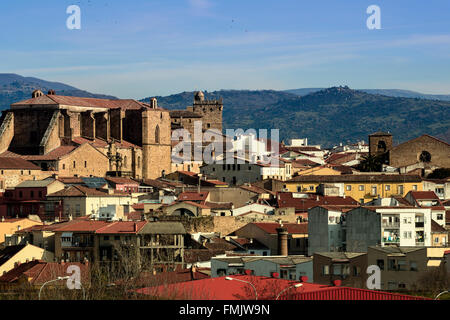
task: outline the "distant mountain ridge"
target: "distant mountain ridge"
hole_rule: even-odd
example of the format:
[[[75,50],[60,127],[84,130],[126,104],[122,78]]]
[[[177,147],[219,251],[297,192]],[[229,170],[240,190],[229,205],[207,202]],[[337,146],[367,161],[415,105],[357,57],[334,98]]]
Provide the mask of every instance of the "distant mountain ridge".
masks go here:
[[[433,100],[450,101],[450,95],[425,94],[409,90],[395,89],[356,89],[356,90],[364,92],[371,94],[376,94],[393,97],[413,98]],[[326,89],[327,88],[300,88],[302,89],[297,89],[283,90],[286,92],[301,96],[309,94]]]
[[[116,99],[116,97],[102,94],[95,94],[58,82],[52,82],[30,77],[24,77],[16,74],[4,73],[0,75],[0,111],[8,108],[13,103],[31,98],[31,94],[34,90],[39,89],[46,93],[51,89],[55,90],[56,94],[70,96],[89,97],[93,98]]]
[[[433,135],[446,141],[450,141],[450,102],[444,101],[413,98],[391,97],[379,94],[371,94],[358,90],[353,90],[347,87],[332,87],[301,96],[287,92],[270,90],[223,90],[211,92],[204,92],[207,99],[223,98],[224,106],[223,116],[224,128],[261,129],[269,129],[276,128],[280,129],[280,138],[285,140],[297,137],[307,137],[312,144],[321,144],[325,147],[363,139],[367,141],[368,134],[378,131],[391,131],[397,144],[424,134]],[[183,109],[192,104],[194,92],[184,92],[182,93],[158,98],[158,104],[167,109]],[[149,101],[148,97],[142,101]]]

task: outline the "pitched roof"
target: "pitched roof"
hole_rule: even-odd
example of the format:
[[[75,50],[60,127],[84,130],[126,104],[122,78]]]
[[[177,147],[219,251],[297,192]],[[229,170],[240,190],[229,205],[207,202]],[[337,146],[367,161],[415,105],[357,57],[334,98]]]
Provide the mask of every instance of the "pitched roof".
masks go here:
[[[100,228],[95,231],[95,233],[100,234],[133,234],[137,233],[142,230],[142,228],[149,222],[145,221],[140,221],[136,222],[132,221],[118,221],[109,224]]]
[[[206,201],[207,197],[209,196],[209,192],[192,192],[189,191],[181,193],[178,196],[178,200],[183,201]]]
[[[291,234],[308,234],[308,223],[283,223],[282,227],[279,223],[251,223],[261,229],[267,233],[272,234],[277,234],[277,228],[283,227],[287,228],[288,233]]]
[[[85,186],[79,185],[73,185],[64,189],[51,194],[47,195],[47,197],[129,197],[129,194],[121,192],[115,191],[111,195],[106,191],[102,191],[97,189],[89,188]]]
[[[431,232],[438,233],[445,233],[448,231],[445,228],[440,225],[434,220],[432,218],[431,223]]]
[[[17,245],[13,246],[8,246],[1,250],[0,251],[0,266],[7,262],[8,261],[15,255],[23,249],[27,245]]]
[[[315,252],[314,255],[319,255],[330,258],[334,260],[347,260],[364,255],[367,255],[367,253],[363,253],[345,252]]]
[[[418,200],[436,200],[440,201],[439,197],[432,191],[410,191],[411,196],[415,199]]]
[[[41,168],[37,166],[30,162],[18,157],[17,158],[11,157],[1,157],[1,154],[0,157],[0,169],[15,169],[36,170],[41,170]]]
[[[119,108],[125,110],[139,110],[143,109],[150,110],[154,110],[165,111],[161,108],[153,109],[149,108],[149,105],[132,99],[107,99],[89,98],[68,96],[52,95],[44,95],[39,97],[38,97],[21,101],[13,104],[10,106],[47,105],[63,105],[83,107],[96,108],[117,109]]]
[[[0,283],[12,283],[17,282],[20,278],[25,277],[31,284],[38,285],[42,284],[59,276],[67,276],[67,268],[72,265],[75,265],[79,267],[81,272],[81,283],[86,282],[89,278],[89,265],[75,262],[64,264],[52,262],[48,262],[37,260],[36,260],[25,263],[19,265],[0,277]]]
[[[106,177],[105,179],[115,184],[130,184],[134,185],[139,186],[139,182],[136,181],[130,178],[122,177]]]
[[[205,205],[210,208],[213,209],[218,209],[231,210],[233,206],[233,203],[231,202],[205,202]]]
[[[43,180],[28,180],[23,182],[16,186],[16,188],[41,188],[46,187],[50,185],[56,181],[53,179],[45,179]]]
[[[358,202],[351,197],[325,196],[313,194],[300,194],[305,196],[303,197],[295,197],[294,194],[296,193],[286,192],[279,192],[277,195],[277,204],[279,208],[293,207],[297,210],[307,211],[309,209],[313,207],[321,205],[338,206],[358,206],[360,202]]]

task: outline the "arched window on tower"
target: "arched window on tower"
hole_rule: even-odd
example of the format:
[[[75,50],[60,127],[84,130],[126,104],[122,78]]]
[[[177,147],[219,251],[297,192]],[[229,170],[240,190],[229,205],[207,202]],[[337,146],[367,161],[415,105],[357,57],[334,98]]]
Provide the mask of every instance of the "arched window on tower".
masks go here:
[[[128,164],[127,166],[127,156],[124,156],[123,164],[124,168],[127,168]]]
[[[382,141],[382,140],[378,142],[378,147],[377,145],[378,151],[379,152],[386,152],[387,148],[385,141]]]
[[[155,143],[159,144],[160,142],[160,129],[158,125],[157,124],[155,131]]]
[[[141,164],[141,158],[139,155],[138,157],[137,161],[138,159],[137,164],[137,168],[140,168]]]

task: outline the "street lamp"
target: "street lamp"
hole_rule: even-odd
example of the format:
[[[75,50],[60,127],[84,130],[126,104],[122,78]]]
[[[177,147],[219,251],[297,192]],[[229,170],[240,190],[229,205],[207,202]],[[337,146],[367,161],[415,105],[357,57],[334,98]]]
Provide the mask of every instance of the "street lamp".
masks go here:
[[[436,296],[434,300],[438,300],[438,298],[442,295],[446,293],[450,293],[450,291],[446,290],[447,291],[444,291],[440,293]]]
[[[231,280],[238,281],[251,285],[255,292],[255,300],[258,300],[257,290],[256,290],[255,286],[251,283],[247,281],[239,279],[229,277],[225,277],[225,280]]]
[[[283,293],[288,290],[292,288],[298,288],[303,286],[303,284],[302,283],[298,283],[298,284],[293,285],[286,288],[281,291],[277,296],[275,300],[279,300],[278,299],[281,295]]]
[[[41,293],[44,287],[48,284],[53,282],[67,280],[71,278],[69,276],[65,276],[63,277],[59,277],[55,279],[45,282],[41,287],[39,291],[38,298],[40,301],[41,299]],[[78,283],[79,283],[83,291],[83,300],[86,300],[85,290],[81,282],[77,280],[73,280]]]

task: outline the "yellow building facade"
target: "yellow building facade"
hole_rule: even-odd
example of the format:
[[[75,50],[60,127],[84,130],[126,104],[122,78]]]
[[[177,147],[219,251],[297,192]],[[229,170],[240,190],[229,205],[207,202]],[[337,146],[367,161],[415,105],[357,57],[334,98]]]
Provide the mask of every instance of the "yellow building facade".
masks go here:
[[[319,184],[328,184],[337,186],[340,190],[340,194],[351,197],[357,201],[365,203],[377,198],[385,198],[395,196],[404,196],[410,191],[423,191],[423,184],[420,176],[406,175],[367,175],[310,175],[298,176],[290,180],[285,182],[285,188],[291,192],[300,192],[315,193]]]

